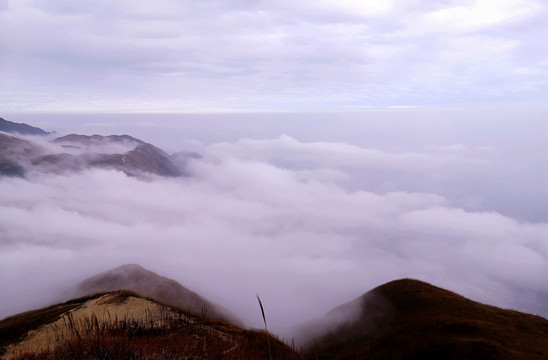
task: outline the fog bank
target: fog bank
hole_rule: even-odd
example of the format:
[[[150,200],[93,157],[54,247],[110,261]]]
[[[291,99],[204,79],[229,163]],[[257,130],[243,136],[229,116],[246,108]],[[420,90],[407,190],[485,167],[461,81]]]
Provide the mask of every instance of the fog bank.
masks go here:
[[[97,169],[65,174],[34,174],[26,179],[0,178],[0,318],[54,300],[57,291],[85,277],[127,263],[136,263],[175,280],[239,314],[248,325],[260,328],[262,319],[254,294],[260,294],[272,332],[283,334],[287,328],[355,298],[379,284],[401,277],[411,277],[434,283],[483,302],[547,315],[545,275],[548,271],[548,221],[546,217],[546,173],[540,165],[548,149],[541,140],[539,121],[530,121],[513,134],[530,135],[529,142],[509,136],[504,128],[487,127],[472,138],[461,135],[457,121],[451,139],[442,135],[448,128],[437,130],[424,126],[409,133],[423,136],[418,145],[413,138],[394,147],[394,141],[352,141],[355,131],[344,142],[335,131],[332,139],[311,129],[307,137],[287,131],[269,136],[245,137],[223,141],[199,142],[199,132],[180,133],[182,151],[190,143],[203,157],[189,159],[190,178],[130,177],[119,171]],[[511,209],[512,200],[520,194],[531,195]],[[391,122],[375,125],[389,137]],[[515,148],[516,141],[524,144],[522,148]],[[138,136],[129,128],[123,132]]]

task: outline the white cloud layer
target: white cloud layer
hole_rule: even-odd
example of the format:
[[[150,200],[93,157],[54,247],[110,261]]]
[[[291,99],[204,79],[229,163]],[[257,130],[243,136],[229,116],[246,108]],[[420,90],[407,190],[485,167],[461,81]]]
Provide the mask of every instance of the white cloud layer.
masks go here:
[[[249,325],[259,326],[261,321],[254,295],[258,292],[263,300],[273,332],[285,332],[285,328],[322,313],[331,307],[350,300],[377,285],[400,277],[413,277],[432,282],[484,302],[546,314],[548,309],[540,299],[548,295],[545,278],[548,271],[548,223],[519,220],[492,210],[466,208],[457,204],[450,193],[409,191],[404,175],[445,171],[449,168],[473,176],[481,150],[461,144],[443,146],[431,145],[422,149],[391,153],[378,149],[368,149],[345,143],[321,142],[303,142],[288,136],[264,140],[250,139],[212,144],[203,149],[204,158],[191,160],[191,178],[159,178],[143,180],[114,171],[92,170],[76,174],[53,175],[35,174],[28,179],[2,178],[0,184],[0,317],[54,300],[56,291],[92,274],[126,263],[137,263],[172,278],[239,313]],[[399,172],[397,191],[375,191],[362,184],[360,189],[344,185],[356,167],[370,176],[381,176],[387,169]],[[481,166],[493,163],[493,158],[483,157]]]
[[[451,106],[510,103],[543,104],[546,100],[548,46],[544,39],[548,28],[546,3],[536,0],[478,0],[462,2],[401,0],[387,1],[224,1],[162,0],[153,4],[121,0],[109,1],[22,0],[0,2],[0,106],[9,111],[180,111],[343,108],[349,106]]]
[[[242,139],[234,143],[221,143],[211,146],[210,150],[213,154],[222,155],[229,154],[241,158],[256,160],[277,161],[287,165],[292,164],[312,164],[316,166],[321,165],[336,168],[342,167],[383,169],[405,171],[423,171],[463,162],[470,164],[482,165],[484,161],[475,158],[458,156],[457,151],[462,149],[458,147],[447,147],[441,150],[457,150],[450,154],[437,154],[410,152],[398,153],[391,153],[372,149],[368,149],[345,143],[322,142],[302,143],[287,135],[282,135],[279,139],[269,140]]]

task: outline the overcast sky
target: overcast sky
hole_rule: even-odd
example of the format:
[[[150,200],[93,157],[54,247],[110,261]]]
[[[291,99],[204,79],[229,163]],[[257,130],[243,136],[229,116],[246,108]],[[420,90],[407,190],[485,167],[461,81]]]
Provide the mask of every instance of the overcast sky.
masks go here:
[[[359,107],[439,106],[528,105],[546,103],[548,90],[548,14],[546,2],[538,0],[369,0],[269,0],[263,1],[237,0],[159,0],[155,1],[109,0],[0,0],[0,108],[5,112],[36,111],[160,112],[187,111],[340,109]]]

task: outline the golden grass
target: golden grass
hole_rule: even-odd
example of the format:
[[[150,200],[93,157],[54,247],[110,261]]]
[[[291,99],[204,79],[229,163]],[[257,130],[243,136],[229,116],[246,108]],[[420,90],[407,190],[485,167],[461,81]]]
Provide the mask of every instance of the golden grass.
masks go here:
[[[176,359],[270,359],[300,359],[299,355],[283,343],[264,331],[245,330],[220,320],[208,319],[201,315],[190,313],[130,294],[119,292],[100,295],[62,314],[57,320],[39,327],[27,333],[25,339],[9,346],[4,358],[12,360],[33,359],[39,360],[54,359]]]

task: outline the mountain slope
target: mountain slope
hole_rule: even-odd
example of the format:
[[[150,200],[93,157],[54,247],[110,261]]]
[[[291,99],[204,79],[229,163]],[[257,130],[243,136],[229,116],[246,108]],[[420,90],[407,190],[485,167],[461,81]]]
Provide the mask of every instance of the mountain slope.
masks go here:
[[[117,154],[105,155],[91,162],[90,165],[108,167],[119,169],[131,175],[138,171],[152,173],[157,175],[174,177],[182,174],[171,160],[169,156],[159,149],[149,144],[136,146],[136,148],[124,154]]]
[[[33,158],[39,155],[42,151],[40,147],[28,140],[19,138],[8,134],[0,133],[0,176],[16,176],[20,177],[24,176],[25,168]]]
[[[130,175],[135,175],[140,172],[144,172],[164,176],[180,176],[181,172],[168,154],[156,147],[128,135],[112,135],[108,136],[94,135],[90,136],[84,135],[71,134],[54,139],[53,142],[61,145],[67,149],[75,149],[94,155],[87,163],[91,166],[104,167],[117,169],[125,172]]]
[[[242,323],[235,314],[219,305],[215,304],[183,286],[174,280],[159,275],[135,264],[129,264],[99,274],[83,281],[71,293],[71,297],[78,297],[91,295],[95,293],[119,290],[130,290],[143,296],[155,299],[164,303],[197,313],[204,313],[207,317],[224,319],[225,320],[238,325],[242,325]]]
[[[45,135],[49,133],[37,127],[34,127],[27,124],[8,121],[0,117],[0,131],[11,133],[17,133],[25,135]]]
[[[208,319],[200,315],[188,312],[153,301],[127,291],[117,291],[74,300],[69,302],[30,312],[17,315],[0,321],[0,358],[7,359],[160,359],[268,359],[272,353],[272,359],[300,359],[299,355],[277,339],[263,332],[245,330],[225,322]]]
[[[391,282],[376,288],[350,303],[338,307],[324,317],[301,328],[301,333],[307,333],[308,347],[306,358],[313,359],[495,359],[548,359],[548,320],[540,317],[514,311],[501,309],[469,300],[459,295],[417,280],[404,279]],[[335,318],[340,322],[330,326]]]

